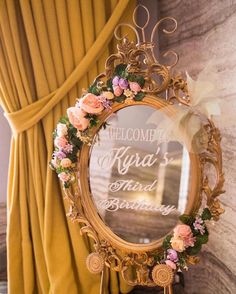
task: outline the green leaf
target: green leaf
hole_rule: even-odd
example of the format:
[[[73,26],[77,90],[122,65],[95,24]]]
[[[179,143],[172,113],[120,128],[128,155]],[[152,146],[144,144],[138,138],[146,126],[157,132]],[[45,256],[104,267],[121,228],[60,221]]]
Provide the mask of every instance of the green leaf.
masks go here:
[[[86,118],[90,120],[90,128],[96,126],[98,124],[98,120],[99,121],[97,116],[93,114],[86,114],[85,118]]]
[[[77,132],[77,130],[74,126],[70,124],[68,130],[68,137],[70,138],[74,136],[76,136]]]
[[[73,152],[68,154],[67,157],[68,158],[74,163],[78,162],[77,161],[77,152],[73,151]],[[77,150],[78,152],[78,149]]]
[[[127,79],[131,82],[135,82],[136,80],[136,76],[133,74],[129,73],[127,77]]]
[[[143,76],[136,76],[136,81],[142,88],[144,86],[145,82],[145,80]]]
[[[210,236],[209,235],[209,233],[207,227],[205,225],[205,231],[204,235]]]
[[[98,121],[94,119],[91,119],[90,122],[90,128],[91,128],[97,125],[98,123]]]
[[[167,235],[165,239],[164,240],[162,245],[163,249],[167,249],[171,247],[170,242],[170,241],[172,237],[171,235]]]
[[[143,92],[139,92],[139,93],[135,95],[134,99],[135,101],[139,101],[143,100],[144,96],[145,98],[145,93]]]
[[[57,130],[56,128],[53,132],[53,139],[55,139],[57,135]]]
[[[206,234],[202,235],[199,235],[195,238],[197,238],[197,242],[198,241],[202,244],[206,244],[208,241],[208,235]]]
[[[95,119],[98,117],[94,114],[89,114],[88,112],[85,116],[85,118],[90,119]]]
[[[122,95],[118,97],[115,96],[115,101],[119,103],[121,103],[125,101],[126,97],[125,95]]]
[[[185,214],[184,214],[179,217],[179,218],[182,223],[186,224],[191,225],[193,221],[194,220],[192,216]]]
[[[63,124],[67,124],[68,122],[68,117],[66,116],[64,116],[60,118],[59,121],[59,122]]]
[[[64,182],[64,186],[65,188],[69,188],[70,187],[70,183],[68,182]]]
[[[127,64],[121,64],[117,65],[114,71],[114,75],[118,75],[119,76],[124,77],[125,71],[126,73]]]
[[[136,82],[142,87],[144,86],[145,82],[145,80],[143,76],[133,75],[135,74],[129,74],[128,76],[128,80],[132,82]]]
[[[71,140],[71,144],[76,147],[78,148],[76,149],[80,149],[80,147],[81,147],[83,143],[82,142],[79,138],[75,137],[74,136]]]
[[[200,252],[202,245],[201,241],[197,239],[194,245],[194,247],[188,247],[186,250],[187,254],[192,255],[196,255]]]
[[[107,82],[107,89],[108,89],[112,90],[113,88],[112,79],[108,79]]]
[[[89,85],[88,92],[98,96],[99,94],[100,96],[100,91],[95,84],[92,84],[90,87]]]
[[[60,173],[65,171],[65,168],[59,167],[56,169],[57,174],[61,174]]]
[[[104,130],[108,127],[107,126],[111,125],[109,123],[105,122],[104,123],[102,126],[102,127]]]
[[[201,216],[203,220],[210,220],[212,217],[210,210],[207,208],[206,207],[203,211],[202,216]]]

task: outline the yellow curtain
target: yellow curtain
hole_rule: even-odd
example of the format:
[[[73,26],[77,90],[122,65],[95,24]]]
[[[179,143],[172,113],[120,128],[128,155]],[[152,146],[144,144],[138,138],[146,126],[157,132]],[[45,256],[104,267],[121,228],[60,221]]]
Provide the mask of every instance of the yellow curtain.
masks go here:
[[[11,146],[8,195],[8,233],[7,231],[9,293],[50,293],[63,294],[67,293],[94,294],[99,293],[100,276],[91,274],[86,270],[85,259],[89,252],[79,232],[79,226],[66,218],[67,203],[63,201],[58,179],[48,166],[53,149],[52,132],[60,116],[65,114],[67,108],[75,103],[75,98],[81,94],[81,89],[91,83],[97,74],[103,71],[106,58],[111,53],[109,49],[113,46],[110,42],[115,26],[124,18],[129,19],[135,2],[126,0],[41,0],[0,0],[0,101],[13,132]],[[107,293],[127,293],[130,289],[117,274],[111,272],[107,280]]]

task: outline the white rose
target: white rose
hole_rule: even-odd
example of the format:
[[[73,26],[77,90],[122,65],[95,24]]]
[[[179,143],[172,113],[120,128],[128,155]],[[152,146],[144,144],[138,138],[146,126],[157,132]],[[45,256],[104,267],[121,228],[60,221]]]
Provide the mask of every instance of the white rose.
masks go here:
[[[57,134],[59,137],[63,137],[63,136],[67,135],[68,130],[66,124],[60,123],[58,123],[57,128]]]

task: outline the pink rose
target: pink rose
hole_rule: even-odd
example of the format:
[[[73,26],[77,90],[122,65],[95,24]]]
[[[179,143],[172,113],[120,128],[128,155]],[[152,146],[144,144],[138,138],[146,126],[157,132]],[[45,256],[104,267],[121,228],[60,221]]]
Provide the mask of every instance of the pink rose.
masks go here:
[[[101,101],[100,101],[98,96],[97,96],[93,94],[89,93],[84,96],[84,97],[79,100],[79,105],[82,110],[90,114],[96,114],[101,113],[104,108]]]
[[[183,240],[185,248],[189,247],[189,246],[193,247],[196,240],[195,236],[194,238],[193,235],[192,231],[190,227],[190,226],[183,224],[181,225],[177,225],[174,230],[174,237],[177,238],[181,238]]]
[[[114,86],[113,88],[115,96],[119,97],[119,95],[120,97],[123,92],[123,89],[122,88],[118,86]]]
[[[72,162],[69,158],[66,158],[62,159],[60,164],[63,168],[67,168],[71,166]]]
[[[54,141],[54,145],[59,148],[61,148],[65,147],[65,146],[68,142],[66,138],[64,137],[56,137]]]
[[[173,261],[169,260],[167,260],[165,261],[166,265],[167,265],[173,269],[174,271],[176,269],[176,265]]]
[[[185,249],[185,247],[183,239],[182,239],[178,237],[172,237],[170,241],[172,248],[178,252],[183,252]]]
[[[85,119],[86,113],[79,108],[77,107],[71,107],[67,109],[67,114],[70,122],[73,126],[79,130],[83,131],[84,130],[89,126],[89,121],[86,117]]]
[[[183,239],[185,247],[187,248],[188,247],[193,247],[196,240],[196,237],[193,237],[193,235],[189,235],[191,236],[186,237]]]
[[[129,82],[130,88],[132,91],[136,92],[140,92],[141,90],[141,89],[140,85],[136,82]]]
[[[63,172],[59,174],[58,175],[59,179],[64,182],[66,182],[70,180],[70,175],[64,172]]]
[[[177,225],[174,229],[174,236],[184,238],[188,237],[193,234],[192,233],[190,226],[183,224],[179,225]]]

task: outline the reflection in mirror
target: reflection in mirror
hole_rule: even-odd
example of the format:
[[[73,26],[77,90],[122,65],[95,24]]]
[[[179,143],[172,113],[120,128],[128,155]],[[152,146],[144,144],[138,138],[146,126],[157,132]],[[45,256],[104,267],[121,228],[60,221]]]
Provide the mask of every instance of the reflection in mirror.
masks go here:
[[[90,153],[89,178],[92,198],[98,212],[104,223],[117,235],[125,241],[142,244],[155,241],[165,236],[176,226],[180,214],[184,213],[188,201],[189,183],[191,179],[190,160],[188,151],[180,142],[174,141],[160,125],[166,125],[164,120],[171,120],[161,111],[150,106],[136,105],[123,108],[110,116],[106,121],[105,127],[101,128],[95,137]]]

